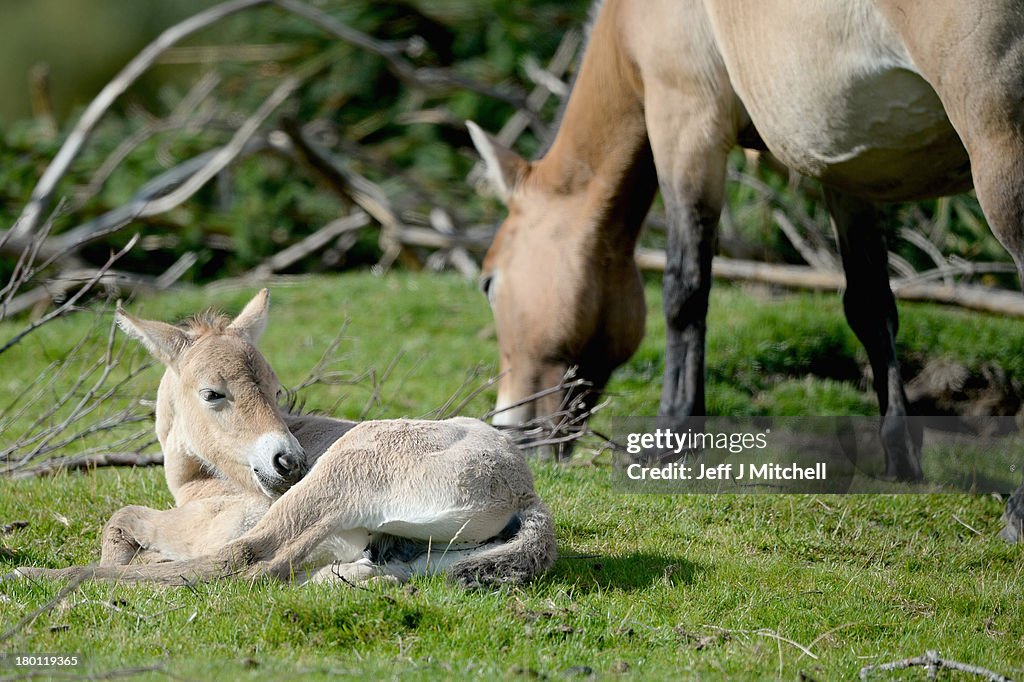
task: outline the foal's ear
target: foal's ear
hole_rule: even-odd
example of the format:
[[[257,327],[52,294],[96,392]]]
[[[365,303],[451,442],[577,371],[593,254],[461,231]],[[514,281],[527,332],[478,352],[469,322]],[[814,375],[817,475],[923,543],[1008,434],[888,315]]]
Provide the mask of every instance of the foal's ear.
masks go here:
[[[250,301],[230,324],[227,328],[243,336],[252,343],[256,344],[266,327],[268,318],[269,304],[269,290],[264,288]]]
[[[473,122],[468,120],[466,124],[475,147],[485,163],[487,180],[497,193],[500,199],[507,204],[512,192],[528,167],[529,163],[513,151],[507,148]]]
[[[174,364],[181,352],[191,342],[188,334],[179,328],[162,322],[141,320],[126,313],[121,307],[119,302],[115,316],[115,320],[117,324],[128,336],[141,342],[153,356],[166,365]]]

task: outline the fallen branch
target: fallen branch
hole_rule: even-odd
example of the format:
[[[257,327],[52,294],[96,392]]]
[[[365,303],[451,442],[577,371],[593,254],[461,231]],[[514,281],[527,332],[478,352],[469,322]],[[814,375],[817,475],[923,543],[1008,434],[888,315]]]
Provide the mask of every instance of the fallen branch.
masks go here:
[[[10,475],[10,479],[22,479],[51,476],[66,471],[74,471],[89,470],[106,467],[142,467],[161,466],[164,460],[162,453],[119,452],[108,452],[99,454],[51,460],[43,464],[15,471]]]
[[[976,285],[963,284],[950,286],[935,283],[919,282],[914,278],[891,280],[891,286],[896,297],[905,300],[936,302],[991,313],[1019,317],[1024,317],[1024,297],[1019,293]],[[712,273],[714,277],[727,280],[751,281],[789,288],[831,291],[839,291],[845,287],[845,276],[840,272],[824,271],[805,266],[781,265],[716,257],[712,265]],[[663,272],[666,264],[665,252],[648,249],[637,249],[636,256],[637,265],[642,270]]]
[[[928,679],[936,679],[939,670],[944,668],[982,677],[992,682],[1012,682],[1011,678],[982,667],[943,659],[939,655],[936,650],[928,650],[925,655],[888,663],[868,665],[862,668],[859,673],[860,680],[865,680],[876,671],[880,672],[898,670],[918,666],[927,668]]]
[[[342,235],[363,228],[370,223],[369,216],[360,209],[347,216],[334,220],[307,237],[269,258],[252,270],[249,276],[254,279],[261,279],[290,266],[313,253],[322,249]]]

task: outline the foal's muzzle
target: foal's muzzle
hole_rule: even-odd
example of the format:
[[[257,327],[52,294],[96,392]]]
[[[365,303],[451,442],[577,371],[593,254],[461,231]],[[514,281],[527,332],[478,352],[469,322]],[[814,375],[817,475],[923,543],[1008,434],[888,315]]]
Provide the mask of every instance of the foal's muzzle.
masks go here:
[[[275,473],[290,485],[294,485],[297,482],[305,475],[306,471],[305,465],[301,458],[291,452],[281,451],[273,455],[272,462]]]
[[[309,471],[304,450],[291,434],[270,433],[263,436],[256,442],[250,455],[252,473],[257,483],[264,492],[271,497],[281,495],[302,479]]]

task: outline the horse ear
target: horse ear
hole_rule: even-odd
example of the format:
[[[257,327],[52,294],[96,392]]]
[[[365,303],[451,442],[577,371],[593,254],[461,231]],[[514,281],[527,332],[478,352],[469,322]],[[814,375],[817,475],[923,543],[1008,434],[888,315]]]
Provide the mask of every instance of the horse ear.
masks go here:
[[[166,365],[173,365],[182,351],[191,342],[188,334],[179,328],[162,322],[141,320],[126,313],[121,307],[119,302],[115,316],[115,322],[129,337],[141,342],[153,356]]]
[[[269,304],[269,290],[265,288],[255,295],[233,321],[229,324],[228,329],[238,333],[248,339],[251,343],[256,344],[266,327],[268,318]]]
[[[528,166],[528,162],[513,151],[507,148],[473,122],[468,120],[466,124],[472,140],[486,167],[486,178],[502,200],[507,204],[512,192]]]

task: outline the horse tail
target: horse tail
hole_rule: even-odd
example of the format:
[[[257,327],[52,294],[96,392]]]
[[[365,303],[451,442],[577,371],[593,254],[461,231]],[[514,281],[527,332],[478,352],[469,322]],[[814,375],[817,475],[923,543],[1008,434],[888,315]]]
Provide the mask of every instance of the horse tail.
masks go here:
[[[494,544],[452,565],[448,572],[449,579],[466,587],[479,587],[506,584],[522,584],[545,572],[553,565],[557,555],[554,526],[550,511],[536,495],[529,502],[518,514],[519,527],[515,533],[504,542]]]

